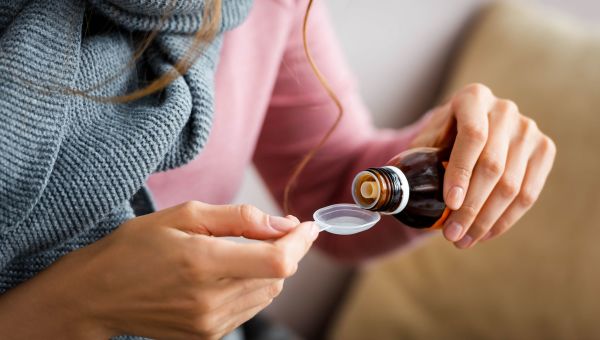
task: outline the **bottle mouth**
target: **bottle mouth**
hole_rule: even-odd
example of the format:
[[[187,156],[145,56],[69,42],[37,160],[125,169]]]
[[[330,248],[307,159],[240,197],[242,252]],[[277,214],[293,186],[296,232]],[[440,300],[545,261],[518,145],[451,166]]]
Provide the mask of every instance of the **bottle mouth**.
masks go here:
[[[359,173],[355,177],[353,181],[351,190],[353,199],[357,206],[363,209],[379,212],[383,214],[397,214],[405,208],[408,202],[409,194],[409,187],[407,179],[403,172],[396,167],[390,166],[386,166],[378,168],[370,168]]]
[[[363,209],[370,209],[374,207],[380,199],[381,193],[381,184],[378,178],[370,171],[362,171],[355,176],[352,185],[352,196],[355,203]]]

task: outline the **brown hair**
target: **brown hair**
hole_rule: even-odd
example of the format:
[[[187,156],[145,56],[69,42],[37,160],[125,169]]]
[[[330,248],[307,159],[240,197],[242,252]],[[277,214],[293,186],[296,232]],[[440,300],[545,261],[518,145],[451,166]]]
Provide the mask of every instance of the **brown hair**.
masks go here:
[[[306,57],[315,75],[325,90],[336,106],[338,111],[337,118],[317,145],[314,146],[299,162],[294,169],[285,187],[284,191],[283,204],[284,211],[287,215],[292,213],[291,202],[291,194],[298,179],[303,170],[321,148],[325,144],[339,124],[343,116],[344,112],[341,102],[317,66],[311,54],[308,44],[307,33],[308,21],[314,0],[309,0],[304,17],[302,30],[303,46]]]
[[[194,35],[194,38],[190,46],[182,58],[167,72],[163,74],[146,86],[123,95],[117,96],[106,97],[91,95],[90,92],[100,87],[109,83],[118,77],[121,72],[116,72],[114,76],[110,77],[88,89],[66,89],[68,93],[86,97],[96,101],[102,102],[121,103],[134,101],[159,91],[163,89],[180,76],[186,73],[193,64],[196,59],[202,54],[205,47],[209,43],[215,38],[220,28],[222,0],[206,0],[202,17],[202,25]],[[126,69],[132,67],[150,45],[159,32],[159,28],[151,32],[143,41],[139,48],[135,51],[132,60],[123,68]],[[170,15],[171,9],[168,2],[165,12],[159,23],[159,27],[163,25],[165,21]]]

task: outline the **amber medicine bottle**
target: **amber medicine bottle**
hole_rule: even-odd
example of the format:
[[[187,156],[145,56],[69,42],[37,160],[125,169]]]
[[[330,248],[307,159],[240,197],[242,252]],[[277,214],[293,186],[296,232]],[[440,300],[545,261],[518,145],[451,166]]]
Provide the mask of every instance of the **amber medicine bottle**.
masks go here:
[[[443,198],[443,180],[445,172],[445,166],[449,158],[449,151],[445,148],[432,148],[428,147],[408,150],[391,159],[386,166],[364,170],[355,176],[352,186],[352,193],[355,203],[362,208],[390,215],[409,227],[418,228],[441,228],[449,213]]]

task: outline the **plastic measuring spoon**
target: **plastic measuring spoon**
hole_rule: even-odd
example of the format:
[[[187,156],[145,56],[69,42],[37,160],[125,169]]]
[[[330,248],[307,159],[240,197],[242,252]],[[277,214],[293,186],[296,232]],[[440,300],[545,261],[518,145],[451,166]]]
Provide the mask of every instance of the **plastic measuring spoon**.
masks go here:
[[[326,231],[330,233],[341,235],[349,235],[358,233],[369,229],[375,225],[380,219],[379,213],[365,210],[354,204],[337,204],[325,207],[318,210],[313,214],[313,218],[319,227],[321,231]]]

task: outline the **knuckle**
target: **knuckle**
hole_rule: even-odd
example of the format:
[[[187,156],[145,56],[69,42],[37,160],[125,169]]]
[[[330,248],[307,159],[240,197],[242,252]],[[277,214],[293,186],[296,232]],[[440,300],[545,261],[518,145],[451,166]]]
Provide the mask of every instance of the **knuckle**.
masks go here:
[[[450,110],[454,112],[456,112],[460,111],[463,104],[462,101],[463,101],[465,97],[463,93],[456,93],[452,98],[450,102]]]
[[[211,337],[215,335],[217,330],[216,329],[216,325],[212,317],[208,314],[203,314],[203,315],[196,317],[191,324],[193,332],[205,337]]]
[[[454,166],[454,170],[455,172],[457,177],[459,177],[462,181],[467,182],[469,181],[472,175],[472,170],[471,170],[464,166],[460,165],[456,165]]]
[[[556,155],[556,146],[553,140],[547,136],[544,135],[540,143],[543,154],[544,153],[553,157]]]
[[[533,190],[529,189],[524,189],[526,190],[522,190],[518,196],[518,200],[520,205],[524,207],[529,208],[534,204],[537,199],[537,195]]]
[[[497,110],[502,113],[505,114],[519,113],[519,109],[517,105],[514,101],[505,99],[499,99],[496,104]]]
[[[269,299],[272,299],[276,297],[282,292],[283,286],[283,280],[278,280],[278,281],[272,284],[268,287],[268,295]]]
[[[463,125],[459,132],[463,134],[468,140],[474,143],[480,144],[484,144],[487,139],[487,133],[484,128],[472,123],[468,123]]]
[[[486,86],[480,83],[474,83],[470,84],[465,87],[465,91],[469,93],[478,97],[485,97],[490,96],[492,95],[492,91]]]
[[[192,295],[191,301],[193,305],[194,314],[200,317],[210,312],[214,309],[216,301],[211,297],[201,292],[198,292]]]
[[[178,212],[184,216],[192,219],[198,216],[198,213],[203,206],[203,203],[202,203],[198,201],[187,201],[179,206]]]
[[[489,225],[488,225],[484,223],[474,223],[469,230],[469,235],[475,239],[478,239],[485,235],[485,234],[489,229]]]
[[[503,176],[498,184],[498,191],[502,197],[510,199],[514,199],[517,195],[519,193],[520,187],[519,183],[513,178],[508,176]]]
[[[238,206],[240,216],[242,220],[250,224],[254,224],[260,222],[263,214],[262,213],[258,208],[252,205],[247,204],[243,204]]]
[[[471,220],[477,215],[477,210],[473,204],[471,203],[464,203],[460,210],[461,211],[463,216],[470,221]]]
[[[495,236],[498,236],[505,233],[510,227],[511,226],[507,220],[506,218],[500,218],[496,223],[493,228],[493,232]]]
[[[522,118],[522,122],[524,129],[524,135],[529,136],[533,135],[539,131],[537,124],[534,120],[528,117],[524,117]]]
[[[487,154],[482,157],[480,161],[480,165],[483,170],[488,177],[497,178],[503,173],[504,169],[504,164],[497,159],[499,158],[493,155]]]

